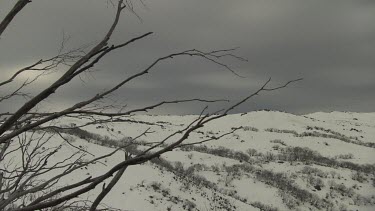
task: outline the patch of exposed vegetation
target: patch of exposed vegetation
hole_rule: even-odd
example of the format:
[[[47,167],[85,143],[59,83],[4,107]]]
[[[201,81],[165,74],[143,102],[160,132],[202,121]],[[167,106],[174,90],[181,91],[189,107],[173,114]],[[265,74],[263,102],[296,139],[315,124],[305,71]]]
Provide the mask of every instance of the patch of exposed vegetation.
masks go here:
[[[372,174],[374,174],[375,170],[375,165],[367,164],[363,165],[357,164],[347,161],[339,161],[335,159],[322,156],[317,152],[305,147],[304,148],[300,147],[286,147],[281,150],[281,154],[280,154],[276,157],[280,160],[283,160],[293,162],[298,161],[306,163],[312,163],[325,166],[336,168],[338,167],[350,169],[356,171]]]
[[[267,132],[271,132],[280,133],[285,133],[292,134],[296,136],[298,136],[298,133],[294,130],[281,129],[283,130],[280,129],[272,128],[268,128],[264,130]]]
[[[313,130],[313,129],[322,131],[327,133],[316,132],[318,131],[304,132],[299,134],[297,131],[293,130],[282,129],[270,128],[265,129],[265,131],[269,132],[280,133],[292,134],[296,137],[313,137],[330,138],[339,140],[344,142],[349,143],[355,144],[368,147],[375,148],[375,143],[369,142],[365,142],[361,141],[358,137],[351,136],[349,137],[345,135],[329,129],[327,129],[320,127],[313,127],[309,126],[308,125],[307,130]]]

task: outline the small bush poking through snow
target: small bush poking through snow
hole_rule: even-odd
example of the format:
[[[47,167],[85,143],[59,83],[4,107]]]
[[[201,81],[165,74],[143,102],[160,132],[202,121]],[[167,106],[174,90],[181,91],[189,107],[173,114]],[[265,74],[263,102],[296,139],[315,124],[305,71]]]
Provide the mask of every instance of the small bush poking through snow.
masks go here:
[[[270,205],[266,205],[262,203],[257,201],[258,202],[255,202],[251,203],[252,206],[258,208],[263,211],[278,211],[278,209],[274,207],[273,207]]]
[[[259,155],[258,154],[256,149],[251,149],[251,148],[245,151],[247,152],[247,154],[251,157]]]
[[[327,178],[328,174],[329,173],[324,172],[321,170],[317,168],[314,168],[309,166],[305,166],[301,171],[302,174],[311,175],[317,176],[323,178]]]
[[[336,159],[353,159],[354,157],[355,156],[351,153],[347,154],[341,154],[334,157]]]
[[[269,128],[265,129],[266,132],[270,132],[281,133],[287,133],[292,134],[296,136],[298,136],[298,133],[294,130],[288,130],[284,129],[282,130],[274,128]]]
[[[191,160],[193,158],[193,154],[191,153],[190,153],[186,156]]]
[[[283,141],[280,139],[276,139],[269,141],[272,143],[277,143],[283,145],[283,146],[287,146],[284,141]]]
[[[311,175],[310,174],[307,178],[307,180],[308,184],[315,188],[317,190],[321,190],[324,186],[325,188],[325,185],[322,179],[318,177],[315,177]]]
[[[248,126],[244,126],[243,129],[245,131],[250,131],[257,132],[260,130],[254,127]]]
[[[363,183],[367,182],[367,177],[364,173],[360,172],[356,172],[352,174],[352,179],[361,183]]]
[[[155,190],[153,191],[159,191],[161,189],[162,185],[161,183],[157,182],[153,182],[149,185]]]

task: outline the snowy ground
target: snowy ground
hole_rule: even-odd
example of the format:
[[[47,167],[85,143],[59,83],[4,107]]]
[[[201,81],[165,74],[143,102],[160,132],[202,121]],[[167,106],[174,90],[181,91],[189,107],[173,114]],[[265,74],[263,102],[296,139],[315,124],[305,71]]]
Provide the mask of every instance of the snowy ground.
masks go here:
[[[323,210],[375,210],[375,183],[374,179],[375,149],[375,113],[344,113],[340,112],[324,113],[316,113],[300,116],[286,113],[269,111],[258,111],[245,114],[234,114],[218,120],[193,133],[185,143],[194,142],[230,131],[232,127],[244,127],[218,140],[214,140],[195,147],[177,149],[162,156],[160,161],[151,162],[128,168],[118,184],[102,202],[114,208],[143,211],[154,210]],[[196,116],[160,116],[142,115],[131,118],[144,124],[138,124],[131,122],[111,123],[108,127],[86,126],[84,130],[121,143],[124,138],[137,136],[149,128],[154,132],[138,141],[156,142],[193,121]],[[124,159],[124,153],[120,152],[101,163],[97,163],[82,169],[67,179],[60,181],[60,186],[90,176],[94,176],[113,166]],[[96,156],[110,152],[114,148],[98,145],[98,140],[90,140],[77,134],[70,135],[73,145],[81,147]],[[60,160],[73,148],[66,144],[60,153],[55,156],[56,161]],[[102,187],[98,187],[93,191],[81,197],[91,199],[100,191]],[[167,169],[160,166],[161,161],[171,163],[174,169]],[[315,152],[313,157],[304,156],[310,152]],[[74,122],[78,125],[82,122]],[[137,148],[142,149],[144,145]]]

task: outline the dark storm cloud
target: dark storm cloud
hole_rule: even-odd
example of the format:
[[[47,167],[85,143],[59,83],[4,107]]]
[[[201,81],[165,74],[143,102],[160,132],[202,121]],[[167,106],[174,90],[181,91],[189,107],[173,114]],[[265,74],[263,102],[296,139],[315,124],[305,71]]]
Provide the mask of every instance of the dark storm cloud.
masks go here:
[[[277,109],[300,113],[331,110],[374,111],[375,73],[375,1],[323,0],[310,1],[288,0],[279,1],[263,0],[239,0],[235,1],[213,0],[196,0],[182,1],[161,0],[146,2],[147,8],[136,3],[136,9],[142,21],[130,14],[123,17],[112,42],[118,43],[145,32],[154,31],[155,35],[110,55],[97,66],[97,72],[83,76],[84,84],[78,79],[70,86],[62,89],[45,105],[62,107],[109,87],[121,79],[140,70],[155,59],[166,54],[187,49],[198,48],[203,50],[229,48],[239,46],[238,54],[248,59],[247,63],[231,60],[225,60],[240,74],[246,76],[244,80],[218,66],[198,59],[186,58],[163,63],[157,66],[153,72],[116,93],[114,97],[133,106],[155,102],[159,99],[170,99],[200,97],[238,99],[257,89],[269,76],[273,78],[274,86],[295,78],[303,77],[304,81],[274,93],[268,93],[241,107],[237,112],[263,108]],[[11,70],[56,52],[62,37],[62,31],[71,36],[69,47],[85,44],[100,40],[113,18],[113,8],[104,1],[40,0],[32,3],[15,21],[0,40],[0,68],[4,77]],[[159,112],[197,113],[202,105],[187,104],[181,107],[166,107]],[[0,11],[0,18],[11,4],[4,2]]]

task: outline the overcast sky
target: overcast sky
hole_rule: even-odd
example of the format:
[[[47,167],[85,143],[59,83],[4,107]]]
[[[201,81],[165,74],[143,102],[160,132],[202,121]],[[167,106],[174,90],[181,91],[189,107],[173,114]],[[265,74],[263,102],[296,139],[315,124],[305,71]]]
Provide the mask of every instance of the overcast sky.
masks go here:
[[[130,107],[154,103],[160,100],[187,99],[197,97],[212,99],[228,98],[234,101],[240,99],[255,90],[271,76],[273,86],[279,85],[289,80],[303,77],[304,80],[285,89],[270,93],[265,93],[237,109],[236,112],[245,112],[258,109],[276,109],[299,114],[321,111],[335,111],[375,112],[375,1],[371,0],[231,0],[146,0],[146,7],[135,3],[135,9],[142,20],[127,12],[122,17],[118,28],[111,42],[116,44],[149,31],[155,32],[152,36],[121,50],[114,52],[104,59],[96,68],[96,72],[85,75],[68,86],[61,89],[50,99],[43,104],[50,109],[61,109],[72,104],[78,100],[89,98],[94,93],[105,89],[129,75],[141,70],[155,59],[167,54],[193,48],[204,50],[210,50],[240,47],[236,54],[248,59],[248,63],[226,58],[225,62],[246,78],[240,78],[217,65],[197,59],[189,58],[182,58],[162,63],[155,68],[151,74],[124,87],[113,95],[111,99],[118,99],[113,104],[126,104]],[[113,19],[114,9],[106,0],[34,0],[16,18],[2,36],[0,43],[0,80],[4,80],[14,71],[39,59],[49,57],[57,52],[61,41],[63,32],[71,37],[67,48],[93,43],[101,39]],[[161,113],[184,114],[199,113],[204,104],[189,104],[165,107],[157,111]],[[64,70],[60,71],[41,80],[33,91],[41,89],[51,83]],[[0,19],[4,16],[15,1],[8,0],[0,2]],[[20,102],[11,102],[0,104],[2,111],[10,108],[15,109],[20,106]],[[218,104],[211,107],[216,109],[226,104]]]

